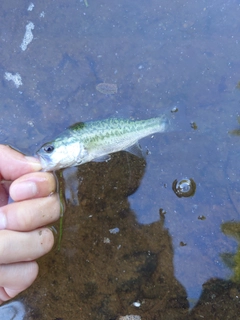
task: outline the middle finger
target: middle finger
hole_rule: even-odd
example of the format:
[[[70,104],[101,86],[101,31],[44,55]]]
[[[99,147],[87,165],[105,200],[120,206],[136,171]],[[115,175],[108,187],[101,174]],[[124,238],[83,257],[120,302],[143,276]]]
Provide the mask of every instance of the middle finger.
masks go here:
[[[44,197],[54,192],[56,188],[56,182],[55,178],[53,174],[48,172],[35,172],[33,173],[26,174],[16,180],[11,184],[10,189],[10,194],[11,198],[15,201],[20,201],[28,199]]]

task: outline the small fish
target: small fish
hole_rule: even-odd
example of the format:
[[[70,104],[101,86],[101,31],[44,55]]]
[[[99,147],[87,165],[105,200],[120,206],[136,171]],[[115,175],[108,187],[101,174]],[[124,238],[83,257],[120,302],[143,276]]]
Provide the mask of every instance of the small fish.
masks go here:
[[[39,157],[43,171],[54,171],[63,168],[77,166],[92,161],[98,162],[111,160],[109,154],[124,150],[141,157],[142,156],[142,152],[138,143],[138,140],[154,133],[165,131],[168,121],[165,116],[161,117],[136,121],[112,118],[104,120],[76,123],[68,128],[54,140],[43,145],[37,152],[37,156]]]

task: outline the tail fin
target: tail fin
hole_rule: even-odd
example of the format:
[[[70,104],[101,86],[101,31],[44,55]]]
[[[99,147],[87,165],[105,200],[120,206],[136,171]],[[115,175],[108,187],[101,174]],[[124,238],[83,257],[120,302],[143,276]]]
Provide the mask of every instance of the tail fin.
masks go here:
[[[158,125],[159,129],[158,132],[161,132],[168,131],[170,127],[170,120],[165,114],[161,116],[155,119],[158,120]]]

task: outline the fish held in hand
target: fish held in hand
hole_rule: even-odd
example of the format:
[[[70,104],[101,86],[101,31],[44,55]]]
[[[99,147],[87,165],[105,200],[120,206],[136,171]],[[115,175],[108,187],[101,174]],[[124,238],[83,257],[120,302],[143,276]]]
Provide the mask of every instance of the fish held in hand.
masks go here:
[[[54,171],[63,168],[77,166],[92,161],[106,161],[110,159],[110,154],[113,153],[124,150],[139,156],[143,156],[138,143],[138,140],[155,133],[165,131],[168,123],[168,121],[165,116],[161,117],[135,121],[129,120],[112,118],[104,120],[77,123],[69,127],[54,140],[43,145],[37,152],[37,156],[39,157],[43,171]]]

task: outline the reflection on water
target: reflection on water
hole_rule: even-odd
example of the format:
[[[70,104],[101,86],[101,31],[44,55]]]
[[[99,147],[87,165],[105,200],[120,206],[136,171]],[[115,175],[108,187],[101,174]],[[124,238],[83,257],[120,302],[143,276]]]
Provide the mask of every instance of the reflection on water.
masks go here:
[[[222,229],[223,233],[236,239],[238,243],[238,248],[236,253],[235,254],[227,253],[222,256],[224,261],[227,265],[229,267],[233,269],[233,274],[232,278],[234,282],[240,283],[240,223],[238,222],[227,222],[222,224]]]
[[[22,303],[19,301],[13,301],[11,302],[6,304],[0,307],[0,318],[6,320],[23,320],[25,317],[25,309],[23,303]]]
[[[142,147],[148,150],[147,165],[134,157],[119,152],[109,163],[89,164],[63,171],[67,209],[64,219],[64,232],[60,252],[54,251],[39,261],[41,273],[34,285],[19,297],[26,307],[27,319],[117,319],[129,315],[139,316],[143,319],[192,319],[201,318],[236,319],[239,311],[239,242],[236,238],[237,231],[230,232],[229,225],[238,226],[240,209],[239,152],[239,129],[236,121],[239,115],[239,1],[210,1],[158,0],[147,2],[142,0],[104,1],[42,1],[34,4],[32,11],[27,11],[29,3],[10,0],[1,2],[0,69],[2,74],[0,104],[0,142],[9,144],[30,155],[45,142],[49,141],[65,128],[76,122],[116,117],[147,119],[171,111],[173,132],[143,140]],[[172,189],[172,182],[180,177],[191,177],[197,185],[197,192],[190,198],[177,198]],[[33,38],[24,52],[20,47],[29,21],[34,24]],[[22,84],[18,88],[4,77],[6,72],[20,75]],[[189,304],[192,309],[188,316]]]

